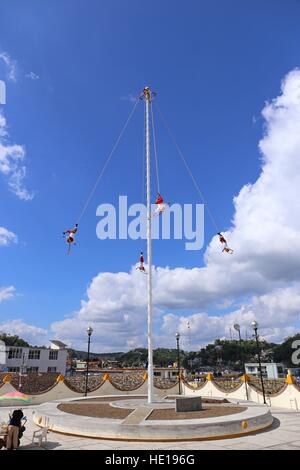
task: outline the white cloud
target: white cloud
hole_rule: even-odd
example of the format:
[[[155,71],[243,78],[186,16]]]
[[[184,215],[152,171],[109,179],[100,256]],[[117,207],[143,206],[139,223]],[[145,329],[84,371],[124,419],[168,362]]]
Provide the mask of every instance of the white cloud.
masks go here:
[[[300,283],[297,283],[290,287],[277,289],[267,294],[260,296],[253,296],[249,301],[236,310],[224,315],[209,315],[205,312],[192,314],[187,316],[180,316],[170,313],[163,316],[163,324],[161,330],[165,337],[170,339],[167,344],[171,345],[176,331],[181,334],[183,342],[183,347],[187,348],[191,347],[197,349],[212,340],[221,337],[230,337],[230,327],[232,331],[232,335],[238,337],[233,328],[234,323],[238,323],[241,327],[241,335],[245,339],[247,330],[248,338],[253,332],[251,329],[251,323],[255,318],[258,322],[259,328],[259,334],[263,336],[266,340],[275,342],[280,341],[285,337],[296,333],[297,329],[294,325],[300,318],[299,314],[300,310]]]
[[[38,80],[40,78],[39,75],[35,74],[34,72],[30,72],[30,73],[25,74],[25,77],[30,79],[33,80]]]
[[[29,344],[34,345],[38,345],[43,346],[47,341],[47,330],[36,326],[25,323],[22,319],[16,319],[14,320],[8,321],[0,324],[0,331],[12,335],[17,335],[28,342]]]
[[[0,51],[0,58],[5,64],[7,71],[7,79],[12,81],[15,82],[17,81],[17,62],[13,59],[10,56],[7,52],[2,51],[1,53]]]
[[[5,64],[6,72],[6,77],[9,81],[16,82],[18,81],[18,76],[20,76],[20,72],[19,67],[17,61],[10,56],[6,51],[0,51],[0,60]],[[35,73],[31,71],[29,73],[21,74],[22,75],[29,79],[33,80],[37,80],[41,77]]]
[[[239,321],[245,330],[255,316],[261,324],[264,336],[272,340],[279,339],[294,331],[299,320],[300,306],[298,292],[300,285],[300,206],[299,202],[300,170],[300,70],[295,70],[287,74],[282,83],[280,95],[264,107],[262,114],[265,124],[264,136],[259,143],[262,166],[260,175],[255,183],[245,185],[234,199],[235,211],[231,228],[225,235],[230,246],[234,247],[234,255],[221,254],[221,248],[217,237],[213,237],[205,253],[205,267],[189,269],[180,267],[173,269],[159,267],[154,272],[154,293],[153,298],[157,314],[163,317],[162,329],[157,338],[161,345],[168,343],[171,330],[183,329],[188,317],[196,338],[194,343],[198,345],[225,334],[235,321]],[[146,293],[145,278],[132,269],[131,273],[101,273],[93,279],[87,293],[89,299],[83,302],[79,311],[74,313],[73,317],[54,324],[53,329],[73,342],[80,341],[87,322],[92,322],[96,330],[95,340],[104,348],[123,349],[131,342],[146,344]],[[244,309],[218,315],[208,315],[208,311],[228,305],[228,299],[234,299],[236,304],[244,304]],[[197,313],[181,316],[175,313],[183,309]]]
[[[10,299],[14,297],[16,293],[16,290],[14,286],[11,286],[7,287],[0,287],[0,303],[5,300],[6,300]]]
[[[58,338],[64,339],[66,343],[86,348],[86,335],[85,331],[88,325],[93,326],[93,343],[98,345],[98,350],[105,351],[131,348],[133,343],[140,346],[144,344],[145,337],[146,311],[145,304],[146,288],[145,279],[135,269],[130,273],[102,273],[93,279],[87,291],[88,299],[81,302],[81,308],[76,314],[76,321],[71,317],[52,324],[52,330]]]
[[[0,137],[3,137],[7,136],[6,120],[3,114],[0,111]]]
[[[9,135],[8,133],[6,119],[0,109],[0,171],[6,178],[11,191],[15,194],[22,200],[28,201],[33,199],[34,194],[26,189],[23,182],[26,175],[26,168],[23,163],[25,159],[25,154],[26,154],[24,146],[16,144],[9,144],[8,141]]]
[[[0,246],[7,246],[11,244],[12,243],[16,243],[17,241],[17,237],[14,233],[3,227],[0,227]]]

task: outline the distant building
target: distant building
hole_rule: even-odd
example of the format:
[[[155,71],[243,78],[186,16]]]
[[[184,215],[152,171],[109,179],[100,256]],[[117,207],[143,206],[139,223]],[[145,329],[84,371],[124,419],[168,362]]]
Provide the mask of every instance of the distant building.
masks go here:
[[[75,360],[74,362],[73,360],[74,368],[75,370],[79,370],[80,371],[85,370],[87,366],[87,362],[82,360]]]
[[[270,379],[274,379],[283,378],[285,377],[285,368],[284,364],[280,363],[275,363],[269,362],[271,363],[261,363],[262,369],[262,373],[263,377]],[[258,377],[260,376],[259,369],[259,364],[257,363],[246,363],[245,366],[245,372],[246,374]]]
[[[178,374],[178,368],[176,367],[164,367],[158,368],[160,367],[154,367],[153,372],[155,378],[170,379],[176,379]],[[180,373],[184,375],[186,375],[186,371],[184,368],[180,368]]]
[[[294,377],[299,378],[300,376],[300,368],[292,368],[290,367],[285,370],[286,374],[288,371],[289,370]]]
[[[62,349],[66,349],[67,345],[64,343],[58,340],[50,340],[50,348],[53,349],[61,350]]]
[[[5,354],[0,356],[1,358],[0,367],[0,371],[28,373],[37,372],[43,373],[48,372],[56,372],[65,375],[68,352],[67,352],[65,344],[59,341],[54,340],[50,342],[50,348],[25,347],[15,346],[5,346]]]

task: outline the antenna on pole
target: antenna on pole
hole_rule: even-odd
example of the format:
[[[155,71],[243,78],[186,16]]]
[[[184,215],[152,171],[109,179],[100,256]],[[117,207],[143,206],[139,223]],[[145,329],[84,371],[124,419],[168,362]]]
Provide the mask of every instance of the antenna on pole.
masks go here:
[[[146,157],[147,194],[147,258],[148,268],[147,285],[148,299],[147,303],[148,319],[148,403],[153,403],[154,398],[153,377],[153,354],[152,321],[152,251],[151,228],[151,180],[150,157],[150,137],[149,114],[149,110],[150,104],[155,93],[152,92],[149,87],[144,87],[144,88],[139,98],[145,102],[145,125]]]
[[[241,338],[240,325],[236,323],[235,322],[234,326],[233,326],[236,331],[238,331],[239,341],[240,342],[241,342]]]

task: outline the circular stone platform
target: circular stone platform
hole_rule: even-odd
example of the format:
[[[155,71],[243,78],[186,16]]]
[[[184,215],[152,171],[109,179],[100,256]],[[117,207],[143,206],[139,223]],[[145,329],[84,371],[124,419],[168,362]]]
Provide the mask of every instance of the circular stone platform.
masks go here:
[[[90,398],[70,399],[46,403],[36,407],[33,416],[34,422],[40,426],[48,426],[51,431],[80,436],[107,439],[157,441],[194,440],[214,439],[239,436],[262,430],[272,424],[273,418],[267,406],[254,404],[253,402],[232,400],[222,404],[222,400],[207,398],[208,403],[203,399],[203,410],[183,413],[175,413],[175,397],[168,397],[149,404],[144,396],[136,396],[120,395],[119,397],[113,396],[102,396]]]

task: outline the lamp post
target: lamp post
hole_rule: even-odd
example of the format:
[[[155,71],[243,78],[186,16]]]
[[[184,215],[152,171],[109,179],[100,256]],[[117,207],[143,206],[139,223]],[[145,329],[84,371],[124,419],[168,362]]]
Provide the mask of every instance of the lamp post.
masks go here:
[[[239,358],[240,366],[242,366],[242,355],[241,338],[240,325],[236,323],[234,325],[234,329],[238,332],[239,340],[239,355],[238,353]]]
[[[263,380],[261,362],[260,351],[258,335],[257,331],[258,329],[258,324],[254,319],[251,324],[253,329],[257,347],[258,358],[260,375],[262,389],[263,397],[263,403],[266,404],[265,392]]]
[[[216,369],[219,368],[219,374],[222,375],[222,349],[223,349],[222,345],[216,345],[215,348],[216,352],[217,350],[216,368]]]
[[[180,367],[180,350],[179,345],[180,333],[177,332],[175,335],[176,340],[177,344],[177,358],[178,372],[178,376],[179,392],[179,396],[181,393],[181,384]]]
[[[22,378],[23,372],[24,374],[26,370],[25,369],[25,355],[23,352],[22,357],[22,362],[19,373],[19,390],[21,390],[22,386]]]
[[[86,375],[85,392],[85,396],[87,396],[88,388],[88,382],[89,366],[89,362],[90,348],[90,344],[91,336],[93,331],[92,327],[89,326],[86,331],[87,331],[88,337],[88,349],[87,362]]]

